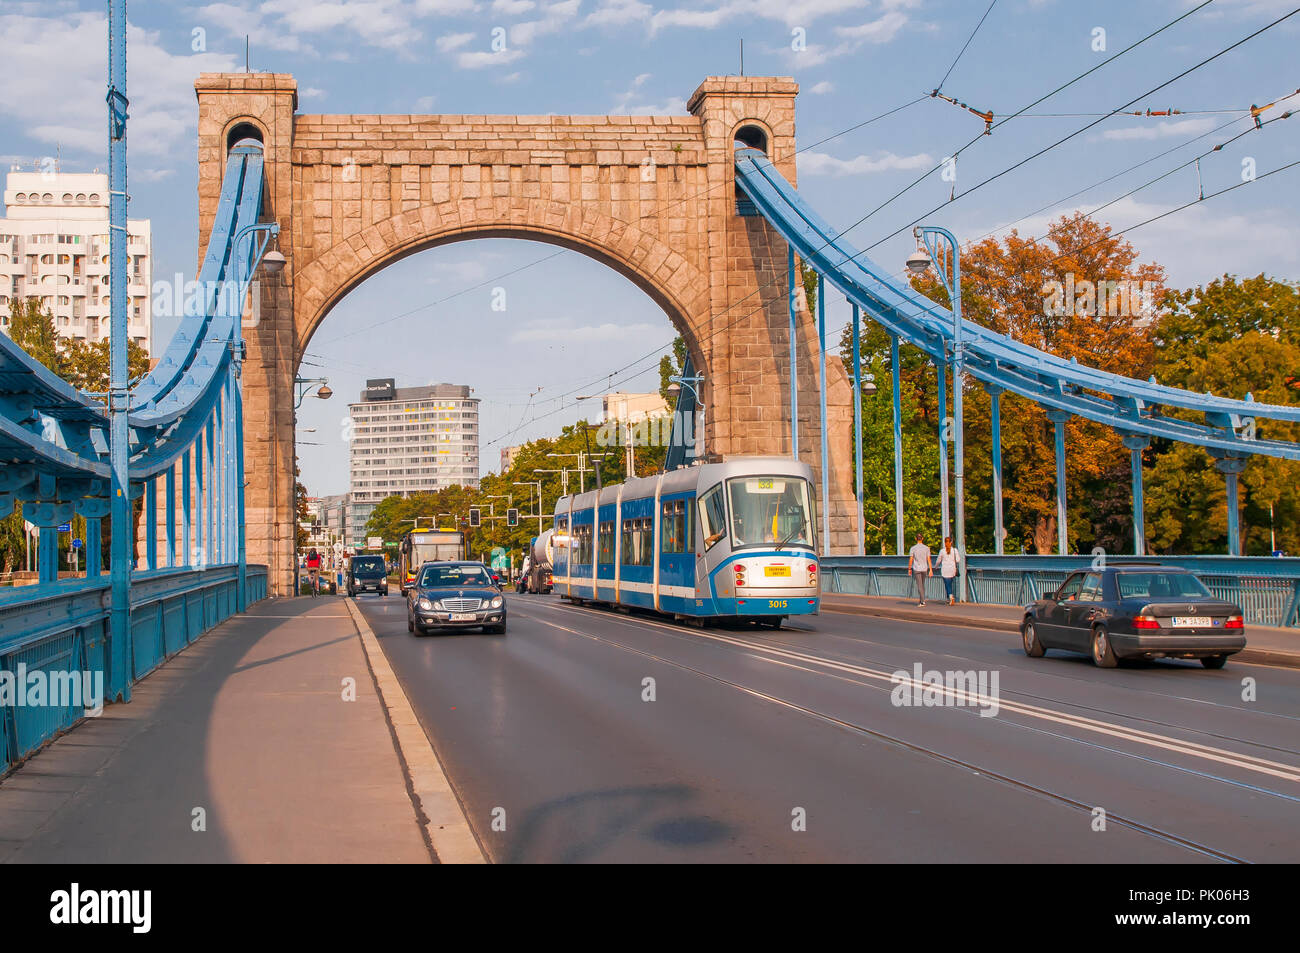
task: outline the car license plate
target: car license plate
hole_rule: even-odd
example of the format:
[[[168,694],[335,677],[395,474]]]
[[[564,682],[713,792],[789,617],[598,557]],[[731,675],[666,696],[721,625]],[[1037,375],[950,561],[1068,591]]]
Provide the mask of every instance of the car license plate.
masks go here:
[[[772,577],[789,577],[791,573],[790,567],[778,566],[767,566],[765,569],[765,576]]]
[[[475,621],[476,617],[474,613],[451,613],[450,621],[457,622]]]
[[[1211,617],[1187,616],[1181,617],[1172,617],[1172,623],[1173,627],[1211,627],[1212,623]]]

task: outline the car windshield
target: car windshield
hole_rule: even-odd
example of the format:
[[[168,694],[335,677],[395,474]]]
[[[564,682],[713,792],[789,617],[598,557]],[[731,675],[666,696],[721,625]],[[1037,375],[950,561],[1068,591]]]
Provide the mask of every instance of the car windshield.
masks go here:
[[[483,567],[451,565],[453,566],[431,566],[425,568],[420,578],[419,586],[427,587],[489,586],[491,581]]]
[[[815,548],[814,531],[815,522],[808,483],[802,478],[790,476],[752,476],[728,480],[732,529],[732,545],[736,547],[759,544],[799,545]]]
[[[1189,573],[1173,572],[1122,572],[1116,574],[1119,596],[1123,599],[1169,599],[1206,598],[1212,595],[1196,576]]]
[[[385,567],[382,557],[354,557],[351,562],[351,566],[354,572],[361,571],[371,572],[374,571],[383,571]]]

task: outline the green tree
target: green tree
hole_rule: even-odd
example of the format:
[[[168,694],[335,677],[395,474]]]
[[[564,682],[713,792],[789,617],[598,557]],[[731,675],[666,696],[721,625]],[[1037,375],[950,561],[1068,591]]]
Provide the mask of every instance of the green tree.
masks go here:
[[[1280,405],[1300,405],[1300,392],[1287,384],[1300,372],[1300,288],[1295,284],[1261,276],[1243,279],[1225,275],[1205,285],[1166,295],[1153,335],[1160,345],[1154,370],[1159,382],[1192,390]],[[1227,544],[1226,483],[1207,454],[1198,447],[1155,440],[1145,455],[1148,538],[1156,552],[1199,553],[1225,552]],[[1239,478],[1243,553],[1259,555],[1271,551],[1270,523],[1277,547],[1292,553],[1300,551],[1300,462],[1253,455]],[[1255,437],[1300,441],[1300,425],[1259,419],[1253,423]]]
[[[671,406],[673,402],[669,389],[672,383],[670,378],[674,376],[681,376],[686,362],[687,354],[687,348],[683,337],[679,335],[673,341],[671,355],[666,354],[661,357],[659,368],[660,385],[659,392],[662,398]]]

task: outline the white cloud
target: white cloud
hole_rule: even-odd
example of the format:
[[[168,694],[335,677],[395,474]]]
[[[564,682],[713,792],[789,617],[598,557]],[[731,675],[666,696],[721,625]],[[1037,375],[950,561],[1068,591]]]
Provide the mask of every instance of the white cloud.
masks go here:
[[[474,39],[474,34],[467,32],[463,33],[449,34],[438,37],[435,42],[435,46],[438,51],[445,53],[454,51],[465,46]]]
[[[527,46],[540,36],[556,33],[570,25],[580,9],[581,0],[560,0],[541,9],[541,18],[515,24],[508,29],[511,43]]]
[[[503,66],[516,61],[524,56],[523,50],[508,49],[497,52],[487,51],[461,52],[457,57],[457,65],[463,69],[480,69]]]
[[[871,0],[726,0],[711,7],[665,9],[654,13],[650,20],[652,34],[669,26],[710,29],[737,18],[775,20],[790,26],[807,26],[819,18],[868,7]],[[886,2],[885,7],[901,5]]]
[[[821,81],[810,87],[806,92],[816,95],[821,95],[829,93],[834,90],[834,85],[828,81]]]
[[[326,91],[316,87],[305,87],[298,92],[301,99],[307,99],[320,98],[326,95]]]
[[[890,42],[910,19],[905,14],[895,11],[891,11],[876,19],[853,27],[835,27],[834,32],[840,36],[859,41],[879,44]]]
[[[1100,138],[1111,140],[1123,141],[1140,140],[1151,140],[1174,137],[1195,136],[1208,132],[1216,126],[1216,122],[1210,118],[1173,121],[1162,121],[1151,125],[1148,120],[1138,118],[1132,121],[1145,124],[1130,126],[1126,128],[1105,130]]]
[[[510,339],[511,343],[532,342],[536,343],[557,342],[568,344],[579,342],[584,344],[609,341],[624,341],[631,335],[663,335],[663,326],[649,323],[619,324],[608,322],[596,325],[574,326],[570,321],[548,321],[536,323],[513,333]]]
[[[1293,276],[1300,267],[1300,230],[1283,209],[1234,213],[1231,199],[1226,197],[1197,204],[1120,236],[1133,244],[1144,261],[1155,261],[1165,267],[1171,286],[1185,287],[1206,282],[1226,272],[1252,276],[1263,272],[1280,277]],[[1129,196],[1106,208],[1095,217],[1118,231],[1146,221],[1176,206],[1178,202],[1163,204],[1143,202]],[[1076,211],[1088,212],[1099,203],[1061,206],[1018,222],[1015,227],[1022,237],[1045,236],[1048,225]],[[987,224],[963,230],[970,235],[981,235],[989,230]],[[996,233],[1001,239],[1011,230],[1002,227]],[[1256,185],[1240,191],[1245,194]]]
[[[491,8],[494,13],[509,16],[517,16],[536,8],[536,3],[532,0],[493,0]]]
[[[6,67],[5,97],[0,98],[0,112],[37,141],[102,156],[107,148],[104,84],[107,73],[106,17],[96,12],[80,12],[51,17],[0,14],[0,60]],[[128,27],[128,94],[130,99],[129,146],[132,154],[169,155],[188,144],[191,152],[197,117],[194,101],[193,82],[199,72],[235,70],[237,64],[234,56],[210,53],[175,55],[162,47],[159,32]]]
[[[639,0],[603,0],[596,10],[587,16],[583,22],[583,26],[616,26],[649,19],[653,11],[652,6]]]
[[[416,108],[422,113],[427,113],[431,111],[436,101],[436,97],[432,95],[423,96],[416,100]]]
[[[847,160],[816,152],[804,152],[797,156],[797,167],[800,175],[832,175],[836,176],[870,174],[886,171],[929,168],[935,164],[933,158],[927,153],[901,156],[885,151],[872,156],[860,155]]]

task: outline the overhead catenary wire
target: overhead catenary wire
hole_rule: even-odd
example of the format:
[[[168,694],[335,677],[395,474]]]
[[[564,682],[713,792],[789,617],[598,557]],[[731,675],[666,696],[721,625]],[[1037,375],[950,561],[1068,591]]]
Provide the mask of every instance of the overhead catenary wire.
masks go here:
[[[1186,69],[1178,74],[1118,107],[1105,117],[1096,119],[1028,156],[982,180],[975,185],[952,198],[949,202],[968,195],[1093,128],[1111,116],[1141,100],[1146,98],[1232,51],[1300,12],[1300,8],[1296,8]],[[867,247],[866,251],[879,245],[941,210],[949,203],[944,203],[924,213]],[[852,230],[865,221],[865,217],[839,233],[843,235]]]
[[[1238,188],[1251,184],[1255,181],[1280,173],[1300,164],[1300,160],[1293,162],[1258,176],[1254,179],[1241,182],[1209,194],[1200,197],[1184,204],[1168,210],[1144,220],[1125,227],[1117,231],[1108,232],[1107,236],[1082,246],[1071,249],[1069,253],[1063,253],[1050,260],[1053,262],[1058,261],[1070,255],[1076,254],[1080,251],[1107,239],[1116,237],[1133,231],[1182,211]],[[1177,167],[1159,175],[1137,187],[1132,189],[1120,196],[1105,203],[1089,212],[1090,215],[1101,209],[1105,208],[1124,198],[1165,178],[1173,172],[1186,167],[1194,160],[1190,160]],[[620,377],[615,383],[625,383],[656,369],[652,366],[643,369],[625,377]],[[562,406],[543,414],[538,415],[528,421],[521,423],[521,427],[528,424],[547,418],[565,409],[566,407]],[[1196,158],[1202,158],[1220,150],[1225,145],[1241,137],[1242,133],[1229,139]],[[1150,159],[1144,160],[1136,166],[1131,167],[1123,172],[1116,174],[1121,175],[1128,171],[1168,154],[1171,150],[1167,150]],[[838,336],[842,336],[843,332],[851,326],[851,322],[844,324],[833,330],[829,329],[827,333]],[[624,371],[634,367],[646,358],[640,358],[637,360],[621,368],[610,376],[622,375]],[[1175,148],[1181,148],[1208,135],[1212,134],[1212,132],[1197,137]],[[1288,114],[1279,116],[1265,123],[1265,125],[1287,118],[1293,114],[1289,113]],[[489,446],[494,443],[503,438],[499,437],[487,442]],[[894,277],[904,277],[904,272],[894,273]],[[1219,127],[1220,129],[1235,122],[1241,121],[1238,119]],[[1048,236],[1037,236],[1033,241],[1038,241]],[[746,317],[755,312],[751,311],[741,317]],[[660,351],[656,350],[653,356],[658,357]],[[1245,132],[1254,131],[1254,126]],[[1059,200],[1051,204],[1057,204],[1063,200]],[[725,330],[729,325],[719,330]],[[987,234],[993,234],[996,232],[991,232]],[[1074,196],[1070,195],[1067,199]],[[1111,176],[1112,179],[1117,176]],[[1109,181],[1109,179],[1103,181]]]
[[[1186,69],[1175,76],[1139,96],[1135,97],[1112,112],[1117,112],[1166,87],[1233,50],[1299,12],[1299,8],[1277,19]],[[1072,80],[1057,87],[1053,92],[1041,97],[1023,109],[1027,109],[1044,101],[1052,95],[1063,90],[1082,78],[1107,64],[1113,62],[1125,53],[1133,49],[1182,20],[1209,5],[1214,0],[1206,0],[1202,3],[1137,41],[1133,44]],[[980,185],[986,184],[1019,167],[1070,139],[1095,126],[1105,119],[1100,119],[1089,124],[1048,146],[1029,157],[1020,161],[985,180]],[[711,343],[718,334],[728,329],[756,312],[760,309],[752,309],[734,320],[714,329],[705,340]],[[731,310],[760,291],[764,290],[778,279],[773,278],[720,313],[724,314]],[[920,220],[919,218],[899,229],[865,249],[856,254],[861,255]],[[837,238],[843,236],[866,220],[873,212],[837,233]],[[624,370],[633,366],[645,358],[640,358],[614,373],[620,373]],[[1015,118],[1019,113],[1003,118],[997,125],[1001,125]],[[579,387],[560,396],[564,397],[583,388]],[[656,357],[660,354],[663,348],[657,348],[653,353]],[[974,188],[962,194],[969,194]],[[549,413],[556,413],[563,407]],[[972,142],[977,141],[980,137],[976,137]],[[930,211],[927,215],[934,213]]]

